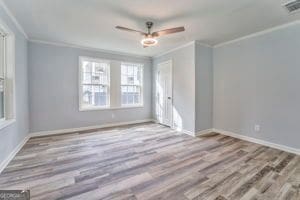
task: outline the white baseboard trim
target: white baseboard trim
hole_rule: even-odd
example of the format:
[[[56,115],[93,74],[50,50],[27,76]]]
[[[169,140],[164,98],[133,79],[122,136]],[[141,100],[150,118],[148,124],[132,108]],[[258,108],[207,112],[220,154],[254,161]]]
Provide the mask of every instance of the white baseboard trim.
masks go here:
[[[97,129],[114,127],[128,125],[143,123],[149,122],[153,122],[155,120],[151,119],[146,119],[142,120],[138,120],[125,122],[114,123],[110,123],[101,125],[82,127],[76,128],[63,129],[50,131],[45,131],[30,133],[30,137],[44,136],[51,135],[61,134],[66,133],[70,133],[79,131],[83,131]]]
[[[295,154],[300,155],[300,149],[298,149],[294,148],[279,144],[274,143],[259,139],[247,136],[242,135],[228,131],[213,128],[212,131],[213,132],[219,133],[225,135],[239,139],[254,143],[266,146],[280,150]]]
[[[5,160],[1,163],[0,164],[0,175],[2,172],[10,162],[22,148],[26,143],[29,139],[30,137],[28,134],[19,144],[18,146],[14,148],[14,149]]]
[[[195,133],[194,132],[183,129],[184,130],[179,131],[175,129],[177,131],[191,136],[195,137]]]
[[[172,125],[170,128],[173,130],[177,131],[177,132],[189,135],[195,137],[195,133],[191,131],[184,129],[183,128]],[[157,123],[156,121],[155,123]]]
[[[184,134],[191,135],[189,136],[197,137],[199,136],[208,134],[213,132],[213,129],[207,129],[202,131],[194,132],[184,129],[181,129],[181,130],[175,127],[172,127],[173,130],[180,132]]]
[[[213,132],[213,129],[207,129],[202,131],[194,132],[183,129],[184,130],[179,131],[178,129],[177,131],[191,136],[196,137],[203,135],[205,135]],[[175,128],[174,130],[176,130]]]
[[[195,133],[195,136],[201,136],[214,132],[213,129],[207,129],[205,130],[199,131]]]

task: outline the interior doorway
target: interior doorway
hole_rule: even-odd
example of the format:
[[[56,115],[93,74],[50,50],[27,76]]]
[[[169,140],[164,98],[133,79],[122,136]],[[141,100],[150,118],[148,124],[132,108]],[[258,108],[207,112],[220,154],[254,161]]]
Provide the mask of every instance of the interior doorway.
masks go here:
[[[156,79],[155,84],[156,90],[155,98],[156,96],[156,114],[158,122],[164,125],[166,125],[172,127],[173,123],[172,114],[173,116],[172,108],[173,108],[172,79],[172,60],[158,64],[156,74]]]

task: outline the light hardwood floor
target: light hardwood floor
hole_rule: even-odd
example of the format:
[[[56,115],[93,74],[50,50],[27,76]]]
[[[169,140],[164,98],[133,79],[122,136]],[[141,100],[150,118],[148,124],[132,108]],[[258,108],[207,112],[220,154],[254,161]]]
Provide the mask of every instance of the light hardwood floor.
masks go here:
[[[147,199],[156,200],[160,199],[175,200],[200,199],[207,200],[211,199],[226,200],[253,200],[300,199],[300,157],[289,153],[213,133],[203,137],[194,138],[185,134],[181,134],[161,125],[150,123],[138,125],[50,136],[33,138],[29,140],[0,176],[0,189],[30,189],[32,200],[73,199],[85,200],[98,199],[112,200]]]

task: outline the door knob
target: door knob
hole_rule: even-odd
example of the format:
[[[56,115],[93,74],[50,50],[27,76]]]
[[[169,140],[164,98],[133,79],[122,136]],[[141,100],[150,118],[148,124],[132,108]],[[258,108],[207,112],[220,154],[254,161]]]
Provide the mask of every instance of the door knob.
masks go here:
[[[171,100],[171,97],[168,97],[169,100]]]

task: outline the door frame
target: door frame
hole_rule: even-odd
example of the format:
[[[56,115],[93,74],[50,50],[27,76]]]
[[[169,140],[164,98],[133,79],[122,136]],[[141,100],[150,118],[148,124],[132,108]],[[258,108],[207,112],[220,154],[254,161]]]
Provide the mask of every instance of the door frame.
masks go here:
[[[174,126],[173,115],[173,108],[174,102],[173,95],[174,97],[173,92],[174,89],[173,84],[173,60],[171,59],[164,61],[158,63],[157,66],[158,67],[160,66],[158,65],[169,64],[171,65],[170,75],[171,81],[171,93],[172,91],[171,100],[171,111],[170,122],[170,126],[173,130]],[[156,79],[157,77],[156,75],[158,74],[155,74]],[[156,104],[156,99],[155,102]],[[156,94],[155,95],[156,97]]]

